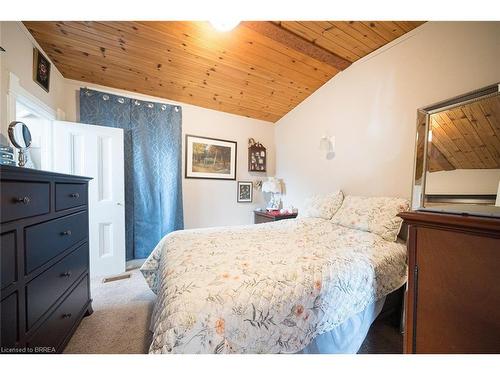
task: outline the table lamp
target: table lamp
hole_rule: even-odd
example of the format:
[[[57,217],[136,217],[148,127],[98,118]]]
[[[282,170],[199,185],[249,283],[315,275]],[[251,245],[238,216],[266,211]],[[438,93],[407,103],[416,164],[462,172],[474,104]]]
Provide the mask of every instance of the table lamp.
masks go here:
[[[269,177],[267,181],[263,182],[262,187],[262,191],[265,192],[271,193],[271,197],[269,202],[266,208],[268,211],[272,211],[279,210],[281,201],[280,197],[281,191],[282,193],[281,182],[277,178],[273,177]]]

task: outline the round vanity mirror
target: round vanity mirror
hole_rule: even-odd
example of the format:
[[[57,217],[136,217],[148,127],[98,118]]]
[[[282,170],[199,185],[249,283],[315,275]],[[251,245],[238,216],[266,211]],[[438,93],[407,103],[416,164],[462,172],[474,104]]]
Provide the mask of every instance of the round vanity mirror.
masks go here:
[[[25,153],[27,149],[31,146],[32,140],[31,134],[27,125],[22,122],[14,121],[9,126],[8,132],[10,140],[15,147],[19,150],[19,156],[18,158],[19,162],[19,166],[22,167],[26,164],[27,158]]]

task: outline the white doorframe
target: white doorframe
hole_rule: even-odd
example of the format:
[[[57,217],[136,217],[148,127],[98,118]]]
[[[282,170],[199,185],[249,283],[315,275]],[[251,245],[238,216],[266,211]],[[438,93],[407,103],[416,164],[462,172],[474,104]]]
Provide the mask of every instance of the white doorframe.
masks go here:
[[[64,116],[64,113],[62,110],[58,116],[58,111],[53,109],[35,96],[21,86],[19,78],[13,73],[9,71],[9,87],[7,93],[7,121],[11,122],[16,120],[16,101],[21,103],[41,116],[51,121],[61,119],[57,117]]]
[[[16,121],[17,114],[16,105],[19,103],[26,107],[39,116],[47,120],[43,130],[44,138],[41,143],[46,146],[44,152],[50,152],[44,155],[48,157],[48,167],[45,169],[53,170],[53,156],[54,150],[52,146],[52,140],[53,136],[52,131],[52,121],[65,118],[65,113],[59,109],[56,111],[21,86],[19,78],[13,73],[9,72],[8,88],[7,95],[7,106],[6,110],[7,114],[6,119],[9,124],[13,121]],[[17,160],[18,154],[18,150],[14,147],[15,159]]]

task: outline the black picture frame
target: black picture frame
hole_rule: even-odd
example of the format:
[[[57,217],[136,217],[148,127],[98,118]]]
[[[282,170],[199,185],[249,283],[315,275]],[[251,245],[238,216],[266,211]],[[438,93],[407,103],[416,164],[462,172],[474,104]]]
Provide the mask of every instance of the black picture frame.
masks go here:
[[[185,137],[185,179],[201,179],[224,180],[236,180],[237,174],[237,142],[229,140],[186,134]],[[225,173],[207,172],[203,172],[193,171],[193,144],[196,139],[208,145],[212,145],[224,148],[225,147],[230,148],[231,152],[230,151],[229,172],[225,177]]]
[[[253,182],[249,181],[238,181],[237,184],[237,202],[240,203],[252,203],[253,201]],[[244,192],[242,189],[244,187],[249,187],[248,191],[247,193],[246,188]],[[242,197],[243,194],[247,195],[248,193],[248,198]]]
[[[48,93],[50,89],[50,84],[51,64],[47,58],[36,48],[33,48],[33,80],[43,89]]]

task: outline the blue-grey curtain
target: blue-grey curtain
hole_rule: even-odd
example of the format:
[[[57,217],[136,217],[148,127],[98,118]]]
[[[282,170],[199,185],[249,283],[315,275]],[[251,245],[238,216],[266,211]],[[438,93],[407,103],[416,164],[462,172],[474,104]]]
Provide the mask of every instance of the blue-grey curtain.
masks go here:
[[[169,232],[183,228],[181,157],[182,133],[182,107],[158,103],[136,100],[87,89],[80,89],[80,122],[85,123],[120,128],[124,130],[125,186],[126,260],[147,257],[161,238]]]

